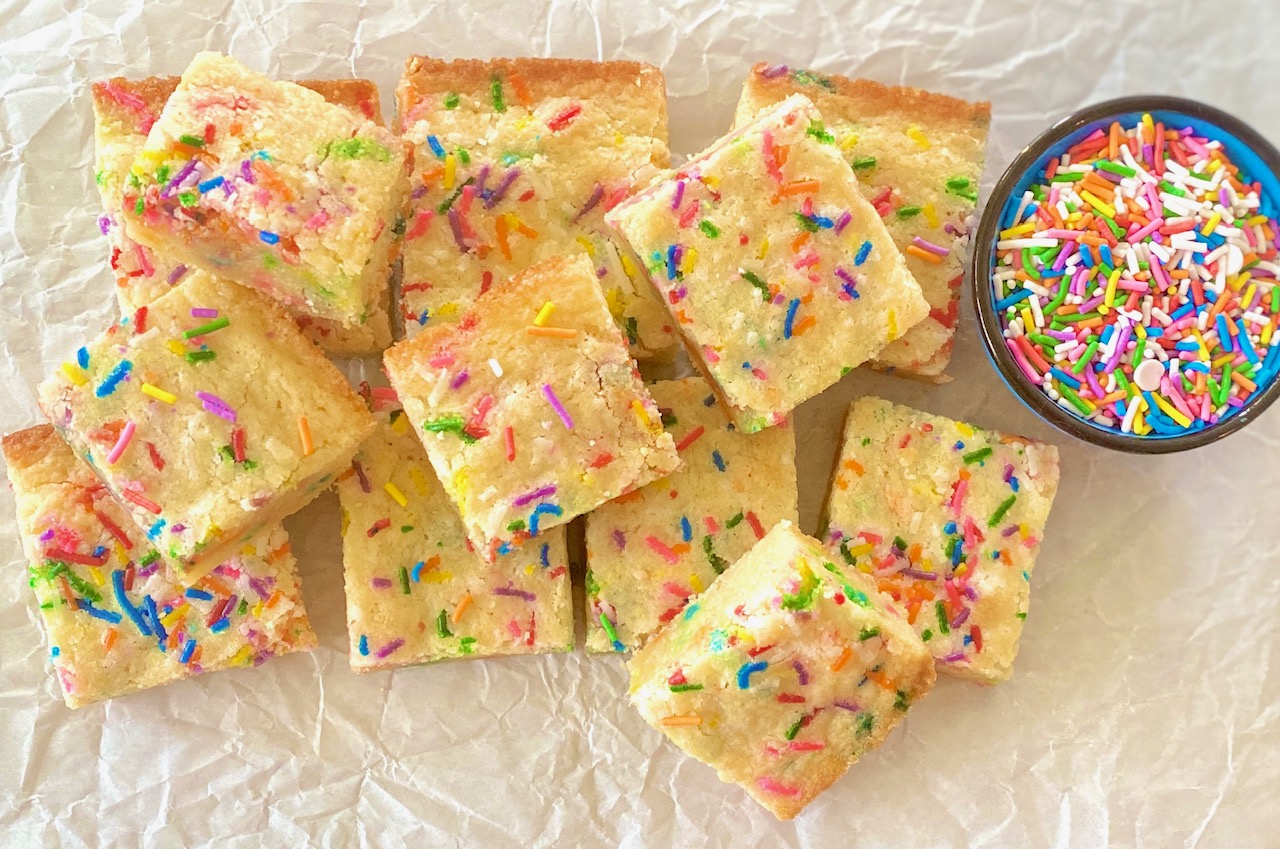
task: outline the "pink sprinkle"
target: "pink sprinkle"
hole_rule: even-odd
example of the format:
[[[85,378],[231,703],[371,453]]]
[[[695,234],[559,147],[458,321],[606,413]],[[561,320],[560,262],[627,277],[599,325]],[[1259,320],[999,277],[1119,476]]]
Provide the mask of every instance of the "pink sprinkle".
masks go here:
[[[790,743],[789,750],[796,752],[817,751],[825,749],[825,743],[817,741],[794,741]]]
[[[195,307],[190,310],[191,316],[197,318],[216,318],[220,312],[216,309],[210,308],[203,308]]]
[[[766,792],[776,795],[795,797],[799,796],[801,791],[798,787],[786,785],[768,776],[763,776],[757,779],[757,786]]]
[[[323,210],[319,210],[308,218],[303,224],[307,229],[314,230],[318,229],[326,224],[329,220],[329,216],[327,212]]]
[[[918,236],[914,236],[912,241],[915,246],[941,257],[947,257],[950,253],[950,249],[934,244]]]
[[[572,419],[557,397],[552,387],[548,384],[543,384],[542,389],[544,395],[551,406],[567,429],[572,430],[574,426]]]
[[[951,507],[955,510],[958,515],[961,512],[963,501],[968,489],[969,482],[969,478],[961,478],[956,484],[951,501]]]
[[[120,458],[128,446],[133,436],[136,429],[136,425],[132,420],[125,424],[115,445],[107,456],[107,462],[114,465]]]
[[[135,244],[136,253],[143,275],[147,277],[151,277],[155,274],[155,269],[150,259],[147,249],[140,244]]]
[[[677,565],[680,561],[679,556],[669,547],[664,543],[653,536],[648,536],[645,541],[648,546],[655,552],[661,556],[669,565]]]

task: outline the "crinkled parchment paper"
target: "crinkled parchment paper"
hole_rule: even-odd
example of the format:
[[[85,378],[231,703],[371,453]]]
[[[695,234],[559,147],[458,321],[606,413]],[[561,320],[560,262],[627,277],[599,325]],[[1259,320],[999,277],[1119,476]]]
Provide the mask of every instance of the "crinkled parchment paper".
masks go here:
[[[1127,457],[1087,447],[1043,426],[1001,386],[981,352],[966,305],[950,384],[937,389],[860,371],[798,412],[803,524],[812,532],[844,405],[865,392],[1056,441],[1062,448],[1063,482],[1033,581],[1033,602],[1014,681],[994,689],[943,679],[893,736],[793,823],[782,824],[669,744],[627,705],[621,660],[576,655],[460,663],[357,676],[348,670],[336,500],[329,494],[288,521],[321,648],[254,669],[219,673],[72,713],[60,703],[37,626],[6,486],[0,502],[0,846],[196,845],[647,846],[1275,847],[1280,844],[1280,433],[1280,409],[1223,443],[1178,457]],[[405,56],[550,55],[648,60],[667,72],[674,151],[694,152],[727,128],[746,69],[760,59],[936,89],[995,104],[985,187],[1047,122],[1091,101],[1136,92],[1166,92],[1213,101],[1280,142],[1275,53],[1280,17],[1274,1],[1068,3],[934,0],[746,2],[687,0],[665,10],[650,2],[415,2],[314,0],[289,6],[242,2],[0,0],[0,430],[39,422],[33,386],[115,313],[92,179],[90,80],[109,75],[178,74],[196,50],[227,50],[252,66],[283,77],[370,76],[389,100]]]

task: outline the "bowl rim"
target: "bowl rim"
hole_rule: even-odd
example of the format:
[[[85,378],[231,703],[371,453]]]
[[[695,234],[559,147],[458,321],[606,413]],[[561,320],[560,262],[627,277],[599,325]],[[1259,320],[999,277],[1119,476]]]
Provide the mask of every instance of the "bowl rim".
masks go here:
[[[1088,125],[1129,113],[1177,113],[1197,122],[1205,122],[1231,136],[1260,159],[1276,181],[1280,183],[1280,150],[1245,122],[1213,106],[1189,99],[1165,95],[1131,95],[1088,105],[1059,120],[1025,146],[1007,166],[988,197],[976,231],[970,256],[971,297],[978,319],[979,333],[988,357],[1007,386],[1024,404],[1061,431],[1092,444],[1126,453],[1165,454],[1202,447],[1229,436],[1250,423],[1280,397],[1280,376],[1230,417],[1199,430],[1176,435],[1154,437],[1126,434],[1101,428],[1061,408],[1036,387],[1029,384],[1004,344],[1001,323],[990,294],[990,275],[994,260],[994,246],[1003,212],[1015,186],[1043,154]]]

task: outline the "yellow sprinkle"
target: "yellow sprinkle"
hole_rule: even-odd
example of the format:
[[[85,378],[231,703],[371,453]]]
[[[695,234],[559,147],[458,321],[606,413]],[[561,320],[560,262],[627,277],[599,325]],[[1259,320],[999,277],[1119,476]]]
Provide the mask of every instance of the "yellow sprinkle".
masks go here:
[[[1228,362],[1230,362],[1235,359],[1236,354],[1232,353],[1220,357],[1212,361],[1212,366],[1215,368],[1220,368]]]
[[[1147,334],[1145,328],[1142,324],[1134,324],[1133,327],[1135,333],[1139,339],[1143,339],[1147,338]]]
[[[1153,132],[1154,130],[1154,123],[1152,117],[1149,113],[1144,113],[1142,119],[1142,123],[1147,130]]]
[[[720,178],[710,175],[704,175],[701,179],[702,182],[713,190],[718,190],[720,183]]]
[[[695,248],[691,246],[687,250],[683,256],[680,269],[682,273],[687,274],[691,272],[696,264],[697,252]]]
[[[459,504],[459,514],[465,514],[465,511],[461,505],[465,502],[470,485],[469,480],[469,468],[464,466],[453,474],[451,481],[451,487],[455,495],[455,504]]]
[[[896,314],[895,310],[889,309],[887,317],[887,326],[889,339],[892,340],[898,338]]]
[[[1206,359],[1210,359],[1210,354],[1198,330],[1199,329],[1191,328],[1191,334],[1200,347],[1201,356]]]
[[[939,224],[939,220],[933,203],[927,203],[921,208],[927,223],[930,228],[937,228]]]
[[[161,617],[161,621],[167,628],[171,628],[175,623],[183,617],[189,608],[188,604],[183,602],[167,614]]]
[[[402,507],[407,507],[408,501],[404,494],[391,482],[384,483],[384,490]]]
[[[253,544],[245,544],[240,551],[242,556],[253,556],[257,554],[257,550]]]
[[[1235,277],[1229,284],[1233,291],[1239,291],[1242,286],[1250,280],[1251,276],[1251,272],[1246,271]]]
[[[443,188],[446,190],[452,190],[455,181],[456,165],[456,161],[455,154],[451,152],[446,155],[444,163]]]
[[[76,386],[82,386],[88,383],[88,379],[84,373],[77,365],[70,362],[64,362],[61,368],[66,377]]]
[[[1205,224],[1201,230],[1201,234],[1206,237],[1210,235],[1214,232],[1221,220],[1221,216],[1219,212],[1215,211],[1207,220]]]
[[[1116,268],[1109,277],[1104,300],[1106,307],[1111,307],[1114,303],[1118,280],[1123,269]]]
[[[514,126],[517,131],[523,131],[529,124],[532,120],[532,115],[527,114],[517,120]]]
[[[175,354],[180,356],[184,356],[186,352],[186,349],[182,343],[174,338],[166,342],[166,345],[169,350]]]
[[[252,660],[254,649],[251,645],[246,645],[232,657],[230,663],[232,665],[248,665]]]
[[[118,541],[115,545],[114,550],[117,561],[121,563],[126,563],[129,559],[123,546]]]
[[[1268,219],[1267,216],[1259,214],[1246,219],[1245,223],[1249,226],[1255,226],[1261,224],[1266,223]]]
[[[625,309],[626,303],[624,293],[619,289],[610,289],[605,292],[607,305],[611,315],[616,321],[621,321],[625,314]]]
[[[91,577],[97,586],[103,586],[105,583],[105,579],[100,569],[96,566],[90,566],[89,569]]]
[[[409,427],[407,416],[402,415],[396,417],[391,423],[391,427],[394,432],[399,435],[403,435],[408,431]]]
[[[534,325],[539,326],[545,326],[555,309],[555,305],[551,300],[547,300],[542,306],[534,318]]]
[[[1169,402],[1161,395],[1157,393],[1152,393],[1152,397],[1158,407],[1183,427],[1189,427],[1192,421]]]
[[[965,574],[968,570],[967,564],[962,563],[954,569],[954,574],[958,576]]]
[[[1208,164],[1205,169],[1207,173],[1213,173],[1221,167],[1221,161],[1213,158]]]
[[[631,406],[642,426],[648,428],[651,422],[650,418],[642,402],[638,399],[632,401]]]
[[[698,575],[692,574],[690,577],[690,585],[694,592],[701,594],[704,590],[704,586]]]
[[[263,601],[259,600],[252,609],[252,615],[256,618],[260,618],[262,613],[263,607]]]
[[[855,558],[870,553],[874,550],[874,546],[870,543],[865,543],[848,548],[849,555]]]
[[[350,522],[350,517],[347,511],[343,510],[341,514],[340,531],[340,537],[345,537],[349,528]]]
[[[871,563],[868,562],[858,563],[857,567],[860,571],[867,574],[871,574],[873,571],[873,567]]]
[[[906,133],[921,149],[926,150],[930,148],[931,144],[927,137],[922,132],[919,127],[913,125],[908,128]]]
[[[409,467],[409,475],[419,496],[424,496],[429,492],[427,481],[422,471],[418,465],[414,464]]]
[[[1251,302],[1256,289],[1256,284],[1250,283],[1241,300],[1241,304],[1247,304]]]
[[[145,394],[156,399],[168,404],[175,404],[177,396],[148,383],[141,384],[141,391]]]
[[[1080,191],[1080,197],[1086,201],[1096,210],[1100,212],[1107,218],[1114,218],[1116,213],[1114,208],[1103,201],[1087,190]]]
[[[1024,327],[1029,329],[1035,327],[1034,318],[1028,306],[1021,309],[1020,314],[1023,319]]]
[[[1037,226],[1033,221],[1023,224],[1008,228],[1000,232],[999,239],[1010,239],[1034,232]]]
[[[859,139],[857,135],[850,133],[842,139],[839,146],[843,150],[849,150],[857,144]]]
[[[637,270],[635,265],[628,255],[624,254],[620,255],[624,273],[631,278],[635,278],[637,274]]]
[[[420,583],[443,583],[453,579],[452,572],[445,572],[436,570],[425,571],[420,575]]]
[[[594,258],[596,250],[593,242],[584,236],[579,235],[576,240],[578,243],[590,257]]]
[[[762,239],[760,247],[757,254],[757,259],[763,260],[766,256],[769,250],[769,241],[767,237]]]
[[[1273,324],[1269,322],[1263,326],[1263,329],[1260,335],[1260,345],[1265,347],[1265,346],[1269,345],[1272,335]]]
[[[459,305],[455,302],[447,302],[436,309],[432,314],[436,316],[445,317],[451,316],[457,313],[459,309]]]
[[[614,138],[614,145],[618,147],[622,146],[625,141],[625,136],[620,132],[616,132]]]
[[[964,422],[956,422],[956,428],[959,433],[966,437],[972,436],[974,432],[973,428],[968,424]]]

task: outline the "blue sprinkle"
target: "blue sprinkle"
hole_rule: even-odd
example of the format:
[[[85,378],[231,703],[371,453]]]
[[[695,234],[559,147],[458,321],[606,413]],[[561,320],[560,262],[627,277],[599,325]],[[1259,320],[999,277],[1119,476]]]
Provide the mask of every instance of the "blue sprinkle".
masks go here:
[[[1115,264],[1112,258],[1112,255],[1108,245],[1104,244],[1098,247],[1104,264],[1109,267],[1114,268]]]
[[[95,395],[100,398],[109,396],[114,392],[120,382],[131,372],[133,365],[129,360],[123,360],[117,364],[95,390]]]
[[[964,543],[963,539],[957,538],[956,543],[952,551],[951,563],[953,567],[957,566],[960,564],[963,554],[963,549]]]
[[[98,558],[102,557],[106,552],[107,550],[105,546],[99,545],[94,550],[92,554],[93,557]]]
[[[539,532],[539,521],[541,516],[545,514],[549,514],[553,516],[562,516],[564,512],[562,508],[556,505],[543,503],[536,506],[531,515],[528,523],[530,535],[536,537]]]
[[[1020,482],[1016,476],[1010,476],[1009,483],[1011,490],[1015,493],[1019,492],[1020,486]]]
[[[1108,324],[1104,329],[1099,338],[1101,344],[1106,344],[1110,339],[1113,334],[1115,327],[1114,325]]]
[[[51,649],[51,656],[55,658],[60,655],[60,647],[54,645]]]
[[[115,612],[94,607],[88,599],[80,598],[77,602],[77,606],[85,612],[94,617],[108,622],[112,624],[116,624],[120,622],[122,618],[120,614]],[[55,646],[55,657],[57,650]]]
[[[669,280],[677,278],[677,255],[678,245],[673,244],[668,247],[666,258],[667,276]]]
[[[1086,267],[1093,268],[1096,263],[1087,245],[1080,243],[1078,252]]]
[[[696,603],[690,605],[685,609],[683,617],[686,621],[692,618],[698,610],[700,605]]]
[[[202,193],[206,193],[220,186],[225,182],[225,178],[222,176],[218,176],[211,179],[198,183],[197,189]]]
[[[1257,364],[1259,360],[1258,356],[1248,336],[1248,331],[1243,319],[1238,319],[1237,325],[1240,331],[1237,340],[1242,351],[1247,359],[1252,363]],[[1219,319],[1223,315],[1219,313]]]
[[[712,454],[712,459],[719,472],[724,472],[726,468],[726,464],[722,456],[718,450],[714,450]]]
[[[955,534],[958,528],[956,521],[949,521],[944,527],[944,533],[949,534]]]
[[[1058,380],[1074,389],[1080,389],[1082,385],[1080,381],[1073,376],[1055,367],[1050,369],[1050,373]]]
[[[433,154],[438,158],[443,159],[446,154],[445,150],[435,135],[428,135],[427,140],[428,144]]]
[[[855,300],[860,299],[860,294],[852,283],[844,282],[841,287],[843,292]]]
[[[184,595],[188,598],[196,599],[204,601],[210,601],[213,599],[213,595],[206,591],[196,588],[189,588],[185,591]]]
[[[425,325],[430,317],[429,310],[424,310],[416,319],[418,324],[421,326]]]
[[[819,228],[826,229],[830,229],[834,228],[834,221],[830,218],[813,215],[811,219]]]
[[[259,234],[261,241],[272,246],[280,242],[280,238],[277,234],[267,231],[261,231]]]
[[[622,642],[618,640],[614,640],[611,645],[611,648],[616,652],[621,652],[625,651],[625,647]]]
[[[1157,327],[1152,327],[1147,329],[1147,337],[1162,337],[1164,332],[1163,328]]]
[[[1190,302],[1189,302],[1177,310],[1170,314],[1170,318],[1175,321],[1191,313],[1195,308],[1195,304]],[[1108,325],[1109,328],[1112,325]]]
[[[866,240],[861,246],[855,258],[854,262],[855,266],[860,266],[866,261],[872,249],[872,244],[870,240]]]
[[[1000,550],[993,550],[991,553],[991,558],[994,560],[1000,560]]]
[[[957,440],[953,445],[953,449],[957,451],[963,450],[966,444],[961,440]]]
[[[682,539],[686,542],[692,541],[692,526],[687,516],[681,516],[681,527]]]
[[[358,647],[359,653],[363,656],[368,656],[369,652],[368,639],[366,635],[361,635],[359,641]]]
[[[162,623],[153,597],[149,596],[145,596],[145,609],[155,630],[156,636],[161,643],[167,640],[167,633]]]
[[[716,403],[716,399],[714,393],[706,397],[703,401],[705,407],[713,407]]]
[[[150,527],[146,533],[149,539],[153,541],[157,539],[166,523],[166,519],[159,519]]]
[[[507,554],[509,554],[512,548],[509,542],[502,542],[497,549],[497,553],[504,556]]]
[[[1193,339],[1176,342],[1175,349],[1182,351],[1197,351],[1199,348],[1199,344]]]
[[[749,688],[749,679],[752,674],[765,670],[769,664],[765,661],[757,661],[745,664],[738,670],[737,679],[738,687],[744,690]]]
[[[186,665],[190,660],[196,647],[196,642],[193,638],[188,638],[185,644],[179,660],[180,663]]]
[[[540,561],[543,568],[547,568],[550,566],[549,555],[549,544],[544,543],[541,547],[540,556]]]
[[[1002,311],[1031,296],[1032,292],[1024,288],[1020,288],[1004,298],[997,301],[994,306],[997,311]]]
[[[77,352],[77,362],[80,368],[87,370],[90,363],[90,356],[87,347],[81,346]]]
[[[414,566],[411,573],[412,581],[416,583],[420,581],[420,576],[425,566],[425,561],[419,561]]]
[[[799,298],[790,300],[784,322],[784,332],[783,330],[784,339],[791,339],[795,316],[800,305]]]
[[[220,633],[227,630],[230,624],[228,619],[224,617],[215,622],[210,628],[211,633]]]
[[[1233,352],[1235,348],[1232,337],[1230,334],[1225,316],[1220,312],[1216,319],[1216,325],[1218,332],[1219,342],[1224,351],[1229,352]]]
[[[127,597],[124,585],[124,570],[114,570],[112,577],[113,587],[119,606],[133,622],[143,636],[152,636],[152,630],[142,616],[140,612]]]

